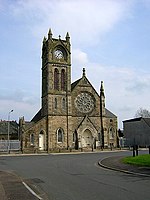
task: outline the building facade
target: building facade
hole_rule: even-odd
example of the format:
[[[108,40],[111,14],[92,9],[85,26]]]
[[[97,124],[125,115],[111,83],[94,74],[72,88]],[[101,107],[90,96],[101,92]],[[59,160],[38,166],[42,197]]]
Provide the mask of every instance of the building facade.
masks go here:
[[[126,142],[128,146],[141,146],[145,147],[146,146],[150,146],[150,118],[146,118],[140,117],[139,118],[135,118],[123,121],[124,137],[126,138]]]
[[[99,95],[86,76],[85,69],[83,69],[81,78],[71,84],[71,47],[69,34],[67,33],[64,40],[60,37],[57,39],[52,37],[52,33],[49,29],[48,38],[43,38],[42,57],[42,87],[41,108],[30,122],[25,122],[24,118],[20,118],[20,131],[22,135],[22,145],[24,151],[32,149],[36,149],[39,151],[50,151],[55,149],[82,148],[89,148],[93,147],[95,148],[115,146],[116,148],[117,142],[117,117],[107,109],[105,107],[105,98],[103,82],[101,80]]]
[[[21,139],[19,137],[19,126],[17,122],[15,121],[11,121],[1,120],[0,123],[0,140],[8,140],[8,139],[13,140],[17,140]]]

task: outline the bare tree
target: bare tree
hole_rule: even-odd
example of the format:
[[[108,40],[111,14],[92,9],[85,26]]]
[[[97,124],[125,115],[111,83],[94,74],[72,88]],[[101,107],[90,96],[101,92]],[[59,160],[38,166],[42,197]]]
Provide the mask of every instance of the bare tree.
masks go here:
[[[150,118],[150,113],[147,109],[139,108],[136,112],[135,117],[141,117],[146,118]]]

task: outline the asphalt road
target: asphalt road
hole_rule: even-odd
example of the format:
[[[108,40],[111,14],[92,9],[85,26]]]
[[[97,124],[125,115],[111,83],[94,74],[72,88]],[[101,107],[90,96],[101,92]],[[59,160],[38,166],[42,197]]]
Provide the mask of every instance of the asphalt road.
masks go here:
[[[42,193],[44,191],[47,195],[49,200],[121,200],[142,200],[150,200],[150,178],[143,177],[126,174],[119,172],[108,170],[102,168],[97,165],[98,161],[105,157],[111,156],[122,155],[131,155],[131,152],[103,152],[101,153],[82,154],[66,155],[26,156],[8,157],[0,157],[0,171],[5,170],[12,171],[23,178],[24,181],[31,184],[35,188]]]

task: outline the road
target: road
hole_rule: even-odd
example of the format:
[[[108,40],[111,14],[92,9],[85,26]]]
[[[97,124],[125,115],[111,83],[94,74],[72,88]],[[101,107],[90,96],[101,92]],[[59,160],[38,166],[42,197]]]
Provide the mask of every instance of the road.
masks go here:
[[[101,153],[97,153],[58,155],[48,155],[32,156],[0,157],[0,171],[5,170],[12,171],[23,178],[24,181],[29,182],[38,187],[48,195],[49,200],[121,200],[142,200],[150,200],[150,178],[135,176],[114,171],[104,169],[97,165],[98,161],[105,157],[111,156],[122,155],[131,155],[131,152],[103,152]]]

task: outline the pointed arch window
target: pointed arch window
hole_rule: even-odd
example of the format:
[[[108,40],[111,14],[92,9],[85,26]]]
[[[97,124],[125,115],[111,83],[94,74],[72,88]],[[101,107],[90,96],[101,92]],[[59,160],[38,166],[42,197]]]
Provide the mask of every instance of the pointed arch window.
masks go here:
[[[57,131],[57,141],[58,143],[62,143],[63,141],[64,136],[64,132],[63,129],[59,128]]]
[[[65,110],[66,108],[66,102],[64,97],[62,100],[62,109]]]
[[[30,134],[30,144],[33,145],[34,145],[34,134],[32,134],[34,133]]]
[[[75,133],[73,133],[73,143],[75,143]]]
[[[66,84],[65,83],[66,79],[65,74],[65,70],[63,68],[61,71],[61,90],[65,91],[65,88]]]
[[[54,103],[54,108],[57,109],[57,98],[55,98]]]
[[[114,139],[114,129],[111,127],[109,130],[109,135],[110,139]]]
[[[54,88],[55,90],[59,90],[59,72],[57,68],[55,68],[54,73]]]

